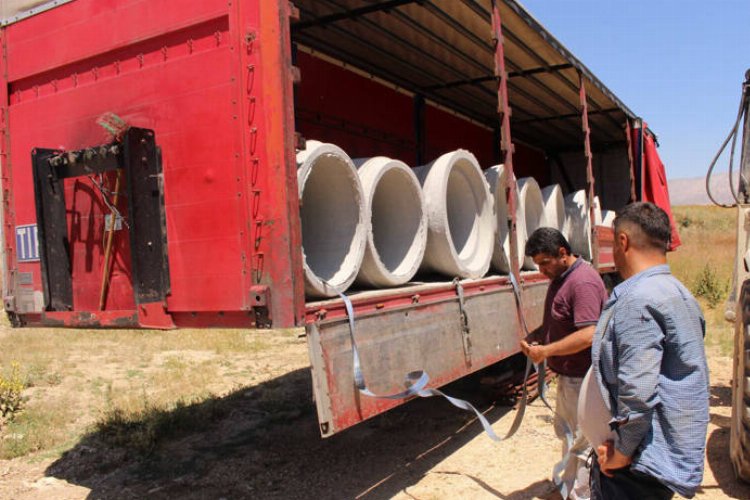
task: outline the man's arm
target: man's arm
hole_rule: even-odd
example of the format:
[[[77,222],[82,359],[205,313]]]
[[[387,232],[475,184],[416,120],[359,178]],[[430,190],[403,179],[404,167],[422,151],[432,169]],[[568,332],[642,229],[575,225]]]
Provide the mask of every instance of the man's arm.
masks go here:
[[[626,308],[618,319],[615,340],[618,355],[617,384],[617,404],[615,420],[618,424],[617,434],[612,447],[615,461],[621,464],[625,458],[628,463],[651,428],[652,413],[659,400],[657,389],[663,354],[662,342],[664,338],[663,318],[656,305],[644,304],[639,306]],[[613,469],[618,467],[614,464],[608,464],[602,464],[602,469]]]
[[[546,345],[531,345],[523,341],[521,343],[522,351],[531,358],[534,363],[540,363],[550,356],[560,356],[574,354],[589,348],[592,344],[594,334],[596,325],[592,324],[584,327],[559,340]]]

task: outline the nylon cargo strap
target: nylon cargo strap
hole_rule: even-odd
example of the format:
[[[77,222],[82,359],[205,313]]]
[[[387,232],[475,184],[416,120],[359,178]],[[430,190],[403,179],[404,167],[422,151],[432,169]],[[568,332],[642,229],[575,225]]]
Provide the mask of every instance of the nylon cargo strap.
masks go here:
[[[546,397],[546,361],[535,365],[538,376],[538,386],[539,396],[544,404],[558,419],[563,428],[566,442],[566,452],[560,461],[553,468],[553,481],[560,492],[562,498],[567,498],[569,493],[568,487],[562,480],[562,474],[566,469],[571,456],[571,452],[575,439],[574,433],[566,420],[555,411],[549,403]],[[522,300],[520,292],[520,287],[514,275],[510,272],[509,276],[516,302],[517,312],[524,336],[529,336],[529,331],[524,317]],[[528,362],[531,362],[530,357]]]
[[[361,362],[354,334],[354,311],[350,299],[343,293],[337,292],[345,304],[348,321],[352,351],[354,380],[356,388],[364,395],[380,399],[397,400],[413,396],[426,397],[441,396],[456,407],[468,411],[473,411],[480,422],[485,432],[492,440],[499,442],[509,438],[518,430],[523,419],[525,412],[528,395],[526,380],[528,380],[532,366],[531,360],[527,359],[524,376],[524,381],[520,405],[513,421],[505,436],[499,437],[494,431],[484,415],[469,402],[458,398],[452,397],[437,389],[426,387],[429,381],[429,376],[424,370],[414,371],[407,374],[405,382],[407,386],[406,390],[395,394],[385,395],[374,394],[368,387],[361,366]]]

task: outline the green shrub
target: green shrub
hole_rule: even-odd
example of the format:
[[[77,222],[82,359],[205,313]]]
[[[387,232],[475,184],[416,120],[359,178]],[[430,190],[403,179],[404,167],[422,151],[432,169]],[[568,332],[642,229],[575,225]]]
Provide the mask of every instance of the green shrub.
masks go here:
[[[701,297],[705,299],[711,309],[715,308],[725,297],[728,287],[726,283],[722,284],[712,267],[706,263],[700,274],[696,280],[693,288],[693,292],[696,297]]]
[[[684,215],[678,216],[678,222],[681,228],[688,228],[692,223],[693,222],[691,218],[686,214],[682,214]]]
[[[4,422],[9,420],[21,409],[23,401],[22,396],[22,392],[25,387],[20,374],[20,368],[18,362],[12,362],[9,374],[0,373],[0,426]]]

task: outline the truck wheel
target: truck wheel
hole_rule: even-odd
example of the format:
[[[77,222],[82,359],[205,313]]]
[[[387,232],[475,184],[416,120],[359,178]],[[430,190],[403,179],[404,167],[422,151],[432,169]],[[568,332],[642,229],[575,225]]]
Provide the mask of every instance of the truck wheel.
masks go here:
[[[750,483],[750,279],[743,283],[738,303],[740,309],[735,326],[734,367],[732,385],[732,409],[730,443],[730,455],[737,477]]]

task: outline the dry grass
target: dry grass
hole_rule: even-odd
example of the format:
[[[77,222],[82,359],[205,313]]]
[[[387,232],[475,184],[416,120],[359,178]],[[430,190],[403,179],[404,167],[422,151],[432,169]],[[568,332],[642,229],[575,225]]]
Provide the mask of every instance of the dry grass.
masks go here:
[[[710,301],[705,298],[699,297],[707,322],[707,333],[706,342],[708,347],[718,349],[722,356],[732,356],[734,327],[724,319],[725,302],[731,283],[735,258],[735,234],[736,210],[710,206],[683,206],[672,208],[679,229],[682,245],[674,252],[669,255],[669,263],[674,274],[695,294],[700,287],[702,274],[708,269],[715,275],[715,283],[711,286],[716,287],[720,299],[716,307],[710,307]]]
[[[0,460],[29,455],[48,457],[58,455],[74,444],[86,433],[93,430],[114,433],[119,444],[128,441],[139,449],[150,449],[165,429],[190,428],[209,416],[206,412],[194,415],[186,408],[229,393],[240,387],[252,385],[283,373],[288,367],[284,360],[269,360],[269,350],[284,353],[285,346],[303,343],[297,330],[254,331],[221,329],[213,330],[148,331],[136,330],[12,329],[6,324],[0,326],[0,367],[18,362],[26,387],[24,409],[0,430]],[[300,360],[290,360],[298,367]]]

